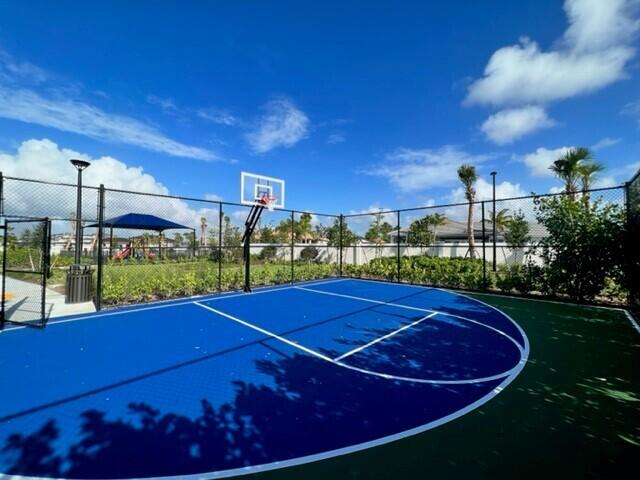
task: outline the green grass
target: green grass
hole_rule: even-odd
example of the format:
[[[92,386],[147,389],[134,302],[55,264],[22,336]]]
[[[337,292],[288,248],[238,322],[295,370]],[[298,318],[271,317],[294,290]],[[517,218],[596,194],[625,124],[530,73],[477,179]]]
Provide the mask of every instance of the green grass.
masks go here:
[[[632,328],[624,313],[618,310],[551,303],[477,294],[473,296],[499,308],[511,316],[526,331],[531,347],[528,364],[518,377],[499,395],[478,409],[444,425],[412,437],[360,452],[301,466],[250,476],[256,480],[333,479],[441,479],[446,478],[529,479],[562,478],[566,479],[601,478],[618,478],[635,469],[640,450],[640,334]]]

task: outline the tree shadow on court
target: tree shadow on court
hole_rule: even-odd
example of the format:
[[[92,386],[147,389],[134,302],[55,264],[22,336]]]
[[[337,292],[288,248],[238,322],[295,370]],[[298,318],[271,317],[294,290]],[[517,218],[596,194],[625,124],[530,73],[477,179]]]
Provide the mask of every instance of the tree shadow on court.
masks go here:
[[[279,360],[257,360],[257,370],[274,378],[274,387],[235,381],[235,400],[216,406],[206,398],[202,400],[201,413],[194,418],[174,413],[163,413],[144,403],[130,402],[128,415],[113,419],[105,411],[89,410],[82,413],[81,432],[74,443],[63,448],[58,444],[69,433],[53,418],[32,433],[14,433],[7,438],[0,454],[5,473],[12,474],[78,478],[101,478],[181,475],[229,469],[284,460],[349,446],[409,429],[443,417],[462,408],[483,396],[496,385],[491,383],[451,387],[390,381],[353,372],[308,355],[283,353]]]
[[[451,317],[436,316],[406,330],[398,333],[340,360],[346,364],[379,373],[419,379],[462,380],[486,377],[505,373],[517,366],[522,356],[516,345],[505,337],[489,329]],[[364,335],[365,340],[357,341],[346,339],[336,341],[351,348],[357,348],[368,341],[380,338],[393,332],[396,328],[359,329]],[[340,356],[338,352],[322,351],[334,358]]]

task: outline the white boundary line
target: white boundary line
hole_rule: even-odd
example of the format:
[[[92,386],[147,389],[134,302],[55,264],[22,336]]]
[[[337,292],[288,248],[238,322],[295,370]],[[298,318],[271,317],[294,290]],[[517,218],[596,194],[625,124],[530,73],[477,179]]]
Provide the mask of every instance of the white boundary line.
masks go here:
[[[625,314],[632,325],[639,334],[640,334],[640,327],[636,321],[633,316],[629,311],[625,310],[624,309]]]
[[[485,305],[495,310],[513,322],[523,335],[525,347],[521,361],[500,384],[481,398],[463,408],[448,415],[414,428],[358,444],[283,461],[279,461],[258,465],[187,475],[156,477],[144,477],[148,480],[200,480],[214,478],[225,478],[268,471],[310,463],[364,450],[389,443],[430,430],[464,415],[483,405],[500,393],[515,379],[525,366],[529,355],[529,344],[528,339],[521,328],[511,317],[492,306],[474,298],[466,297]],[[53,480],[50,478],[14,475],[10,478],[24,480]],[[62,477],[56,480],[67,480]],[[454,295],[459,293],[449,292]]]
[[[221,316],[241,324],[256,331],[299,349],[309,354],[330,362],[332,361],[332,359],[317,352],[285,338],[269,331],[233,316],[204,304],[198,302],[194,302],[195,305],[213,312]]]
[[[523,350],[519,349],[521,356],[520,361],[513,367],[505,371],[489,376],[461,380],[433,379],[428,379],[400,376],[387,374],[353,366],[331,358],[263,328],[216,309],[204,304],[198,302],[194,302],[195,305],[206,309],[249,328],[257,331],[267,336],[280,341],[311,355],[338,366],[361,373],[378,377],[390,380],[403,381],[426,384],[437,384],[460,385],[480,383],[500,379],[510,374],[514,370],[518,368],[523,361]],[[449,314],[438,312],[431,312],[434,314],[448,315]],[[517,342],[511,339],[514,344],[518,346]]]
[[[374,303],[382,305],[386,305],[423,312],[436,312],[435,310],[416,307],[377,300],[368,298],[333,292],[330,292],[319,290],[303,287],[298,287],[294,287],[294,288],[315,293],[333,296]]]
[[[328,292],[302,287],[294,287],[294,288],[315,293],[336,296],[361,301],[401,308],[417,311],[434,313],[456,318],[482,326],[504,336],[517,346],[516,347],[522,352],[524,349],[520,343],[506,333],[494,327],[473,319],[450,313],[416,307],[400,304],[380,301],[363,297],[354,296],[332,292]],[[510,320],[515,323],[510,317],[506,317]],[[519,333],[523,334],[522,329]],[[499,309],[498,312],[502,313]]]
[[[334,358],[334,361],[338,362],[343,359],[363,350],[375,344],[385,340],[403,331],[413,327],[437,314],[435,311],[411,323],[397,329],[383,336],[377,338],[370,342],[366,344],[353,349],[343,354],[338,357]]]
[[[197,295],[188,297],[188,300],[179,300],[175,299],[158,301],[152,303],[163,303],[138,308],[125,306],[115,311],[109,311],[102,313],[95,313],[69,318],[62,317],[58,320],[47,322],[47,327],[54,325],[72,322],[81,320],[98,318],[139,312],[143,311],[190,305],[198,301],[211,301],[244,296],[255,295],[291,289],[296,288],[296,285],[276,286],[268,286],[258,291],[234,293],[216,293],[209,295]],[[308,285],[322,285],[328,283],[342,282],[348,279],[344,278],[337,278],[339,279],[311,281],[303,284]],[[34,331],[33,328],[26,326],[11,326],[0,331],[0,334],[27,329]]]
[[[536,302],[543,302],[574,307],[582,307],[606,310],[618,311],[624,313],[630,322],[633,328],[640,334],[640,327],[631,314],[628,309],[617,307],[611,307],[562,302],[542,299],[526,298],[517,297],[492,293],[476,292],[480,295],[497,296],[504,298],[512,298],[518,300],[526,300]],[[452,291],[441,288],[435,288],[438,290],[457,294],[464,297],[477,301],[498,311],[501,311],[493,306],[475,298],[464,294],[459,291]]]
[[[512,295],[507,295],[496,292],[467,292],[479,295],[490,296],[535,302],[541,302],[555,304],[563,306],[576,307],[583,307],[597,309],[618,311],[624,313],[629,320],[635,330],[640,334],[640,327],[633,317],[629,310],[621,307],[598,305],[594,305],[566,302],[541,298],[520,297]],[[428,290],[433,289],[455,294],[477,301],[506,315],[498,309],[487,303],[470,296],[462,291],[454,288],[450,289],[425,285],[421,285],[400,283],[388,282],[367,278],[360,278],[344,277],[345,279],[357,281],[370,282],[389,285],[399,285],[407,287],[413,287]]]

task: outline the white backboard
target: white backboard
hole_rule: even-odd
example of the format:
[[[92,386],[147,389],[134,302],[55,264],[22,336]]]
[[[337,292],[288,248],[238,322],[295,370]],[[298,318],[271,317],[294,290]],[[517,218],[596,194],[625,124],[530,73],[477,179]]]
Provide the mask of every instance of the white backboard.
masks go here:
[[[275,196],[275,201],[272,206],[275,208],[285,208],[285,181],[277,178],[245,172],[241,172],[241,204],[252,205],[259,203],[264,195]]]

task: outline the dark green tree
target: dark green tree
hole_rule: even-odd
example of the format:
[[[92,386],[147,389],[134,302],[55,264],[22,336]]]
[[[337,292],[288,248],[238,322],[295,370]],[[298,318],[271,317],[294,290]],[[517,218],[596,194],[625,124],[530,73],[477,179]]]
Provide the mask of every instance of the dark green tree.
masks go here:
[[[625,211],[617,205],[604,203],[600,200],[594,202],[589,206],[572,195],[535,199],[536,219],[548,230],[548,236],[539,242],[544,268],[543,285],[547,294],[565,294],[576,301],[594,300],[604,289],[607,281],[614,281],[618,284],[626,284],[625,271],[626,253],[624,247],[626,228]]]
[[[432,244],[436,240],[437,228],[445,223],[446,223],[446,217],[438,213],[433,214],[429,214],[411,223],[409,229],[407,241],[410,246],[427,246]]]
[[[392,225],[384,220],[384,215],[381,213],[375,213],[373,218],[365,235],[365,239],[378,245],[390,242],[390,234],[393,229]]]
[[[340,224],[340,218],[336,218],[331,226],[327,228],[326,233],[328,241],[328,246],[338,248],[342,247],[341,250],[341,259],[343,262],[346,252],[346,248],[355,244],[357,240],[356,234],[351,231],[345,221],[343,219],[342,230]]]
[[[313,237],[312,218],[312,214],[305,212],[300,215],[300,219],[296,222],[295,229],[296,241],[304,241],[309,239]]]
[[[331,226],[327,228],[326,233],[328,241],[328,246],[333,247],[340,247],[340,219],[336,218]],[[346,247],[351,246],[356,242],[357,238],[356,234],[351,231],[345,221],[342,226],[342,247]]]
[[[464,193],[468,203],[467,226],[467,232],[470,258],[474,259],[476,255],[475,248],[474,225],[474,203],[476,199],[476,193],[475,184],[478,178],[474,165],[464,164],[457,169],[458,176],[464,187]]]
[[[522,247],[529,243],[531,239],[529,234],[530,230],[529,224],[526,220],[523,212],[520,209],[518,212],[514,213],[504,225],[504,236],[506,243],[510,246]],[[496,227],[498,226],[498,222],[496,220]]]

